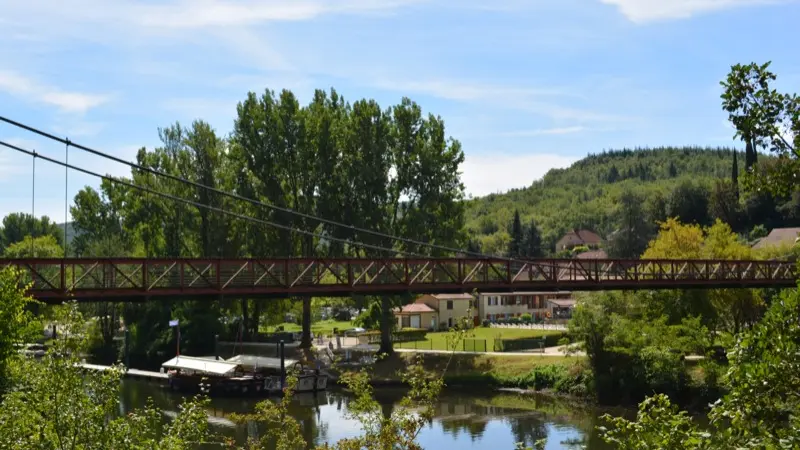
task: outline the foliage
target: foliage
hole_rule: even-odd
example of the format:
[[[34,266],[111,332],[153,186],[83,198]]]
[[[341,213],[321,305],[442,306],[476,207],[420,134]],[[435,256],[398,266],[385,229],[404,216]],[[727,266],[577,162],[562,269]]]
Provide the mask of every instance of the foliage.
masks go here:
[[[27,236],[37,238],[51,236],[55,239],[58,246],[63,246],[63,228],[51,221],[49,217],[45,216],[37,218],[29,214],[21,213],[12,213],[3,218],[2,225],[0,229],[0,252],[4,252],[7,247],[11,245],[22,241]]]
[[[224,139],[204,121],[196,121],[186,128],[179,123],[158,130],[162,145],[137,152],[138,165],[278,207],[270,208],[231,199],[209,190],[190,186],[137,169],[132,170],[129,181],[159,192],[191,200],[205,207],[197,208],[105,181],[98,192],[88,187],[77,194],[72,212],[79,235],[74,243],[78,254],[101,256],[109,251],[137,256],[170,257],[316,256],[396,256],[402,252],[431,253],[428,248],[317,221],[314,216],[392,235],[453,247],[465,245],[463,189],[458,172],[464,158],[459,141],[447,137],[442,118],[423,114],[421,107],[407,98],[385,110],[372,99],[349,103],[335,91],[316,91],[309,105],[301,105],[292,92],[266,90],[260,95],[250,92],[237,107],[232,135]],[[177,302],[170,308],[152,304],[122,311],[129,326],[146,339],[134,338],[131,350],[149,360],[161,350],[148,343],[170,340],[166,328],[144,331],[146,323],[163,323],[174,316],[188,319],[199,310],[204,315],[222,314],[242,317],[244,338],[256,334],[264,314],[275,324],[286,309],[284,303],[244,299],[211,306],[211,313],[191,302]],[[383,323],[385,339],[392,321],[391,309],[409,298],[367,298],[382,305],[379,323]],[[370,250],[332,240],[313,237],[311,233],[390,249],[385,251]],[[211,209],[215,208],[274,223],[277,227],[251,223]],[[199,351],[209,346],[211,331],[205,341],[188,339],[186,344]],[[302,298],[302,317],[310,318],[311,298]],[[297,216],[285,212],[288,208],[307,215]],[[212,320],[196,319],[211,327]]]
[[[55,449],[102,449],[109,448],[132,449],[188,449],[209,438],[203,400],[186,401],[179,416],[168,426],[161,426],[161,413],[151,406],[124,416],[118,414],[119,391],[121,371],[118,366],[103,372],[85,373],[78,365],[78,356],[87,346],[90,335],[89,326],[75,304],[57,309],[58,319],[62,332],[46,355],[40,360],[23,358],[17,355],[8,356],[3,361],[12,365],[13,383],[0,404],[0,447],[11,449],[50,448]],[[3,304],[22,294],[19,290],[1,292]]]
[[[559,340],[567,336],[567,333],[561,332],[545,333],[541,337],[533,338],[529,337],[513,338],[496,338],[494,342],[494,351],[504,351],[509,352],[530,349],[539,349],[542,345],[545,347],[552,347],[558,345]]]
[[[394,330],[392,333],[392,342],[407,342],[425,340],[428,330],[424,329],[403,328],[399,330]],[[375,343],[380,341],[382,332],[378,331],[369,331],[359,334],[359,341],[365,341],[368,343]]]
[[[36,302],[21,291],[17,286],[17,280],[20,273],[11,268],[0,269],[0,393],[7,388],[9,381],[9,364],[17,353],[18,345],[25,343],[42,331],[42,324],[34,319],[29,307]]]
[[[780,194],[788,194],[796,189],[798,172],[800,168],[800,97],[796,94],[780,93],[770,85],[778,77],[769,70],[770,62],[762,64],[751,63],[733,65],[726,79],[720,83],[725,90],[721,96],[723,109],[729,114],[729,119],[736,131],[735,137],[739,137],[745,142],[747,149],[746,167],[749,175],[745,180],[749,188],[755,190],[763,189]],[[762,160],[757,164],[757,152],[762,149],[768,149],[777,156],[777,160]]]
[[[679,448],[713,449],[744,448],[797,448],[800,442],[800,361],[796,356],[800,350],[800,323],[797,319],[800,308],[800,294],[795,290],[785,292],[771,307],[763,319],[750,330],[744,332],[729,355],[730,365],[726,377],[730,392],[713,405],[709,413],[710,425],[702,428],[684,412],[679,412],[665,395],[653,397],[642,403],[636,421],[604,416],[610,425],[604,430],[604,439],[622,449]]]
[[[354,324],[367,330],[375,330],[380,328],[381,310],[379,303],[374,302],[369,305],[369,307],[356,318]]]
[[[643,252],[647,245],[648,239],[653,228],[653,224],[647,224],[642,197],[630,190],[625,190],[620,195],[617,201],[617,207],[615,217],[615,221],[619,224],[617,229],[611,235],[609,241],[609,256],[613,258],[636,258]]]
[[[686,181],[708,193],[715,180],[730,177],[733,151],[727,148],[715,149],[688,148],[662,148],[610,151],[588,156],[566,169],[554,169],[527,188],[511,190],[504,194],[494,194],[467,201],[467,229],[480,243],[482,252],[503,255],[507,249],[509,238],[506,225],[512,222],[515,209],[519,212],[521,223],[526,224],[534,220],[541,234],[542,246],[546,253],[552,252],[556,241],[568,231],[577,228],[589,229],[607,237],[620,228],[619,213],[615,204],[625,191],[635,192],[641,199],[644,223],[651,227],[646,236],[645,243],[657,233],[656,223],[665,220],[670,207],[676,207],[678,198],[672,198],[671,192]],[[697,211],[698,217],[684,217],[684,221],[708,224],[708,211],[699,207],[691,209]],[[749,229],[762,220],[754,217],[739,225]],[[788,217],[780,215],[774,226],[792,223]],[[606,175],[615,168],[620,177],[611,183]],[[674,167],[674,176],[670,175],[670,167]],[[782,197],[777,204],[786,201]]]
[[[568,327],[576,342],[581,342],[587,355],[592,375],[587,381],[589,390],[601,403],[638,401],[651,392],[685,393],[689,383],[682,358],[682,354],[703,353],[710,343],[710,333],[703,327],[698,319],[685,319],[677,324],[669,324],[666,317],[652,317],[645,299],[638,294],[605,293],[582,300],[577,306]]]
[[[29,234],[21,240],[6,247],[3,255],[8,258],[58,258],[64,255],[63,250],[58,244],[57,239],[52,235],[47,235],[33,238]]]
[[[688,291],[678,290],[657,292],[645,294],[654,318],[665,314],[671,323],[678,323],[682,317],[700,316],[705,325],[713,329],[721,328],[735,333],[756,321],[763,310],[763,301],[758,291],[743,289],[714,289],[707,291]],[[662,224],[658,237],[650,243],[642,257],[657,259],[701,259],[746,260],[755,257],[750,247],[735,234],[728,225],[718,220],[711,226],[704,229],[697,225],[685,225],[674,219],[669,219]]]

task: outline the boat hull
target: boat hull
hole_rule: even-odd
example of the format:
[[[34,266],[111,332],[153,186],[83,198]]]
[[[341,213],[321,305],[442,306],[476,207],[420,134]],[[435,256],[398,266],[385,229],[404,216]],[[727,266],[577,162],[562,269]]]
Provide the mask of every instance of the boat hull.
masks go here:
[[[242,379],[217,379],[192,376],[171,375],[168,380],[169,388],[175,391],[195,394],[202,393],[210,396],[225,397],[253,397],[282,395],[283,391],[279,377],[248,378]],[[295,391],[297,393],[312,393],[326,390],[328,379],[324,374],[303,376],[299,377]]]

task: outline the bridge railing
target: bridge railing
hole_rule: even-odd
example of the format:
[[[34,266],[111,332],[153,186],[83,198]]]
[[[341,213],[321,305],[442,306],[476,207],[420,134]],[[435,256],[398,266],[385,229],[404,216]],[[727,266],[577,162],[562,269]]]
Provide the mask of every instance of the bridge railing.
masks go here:
[[[61,300],[71,295],[81,299],[124,298],[191,295],[266,296],[373,294],[410,292],[467,292],[471,290],[518,291],[529,290],[656,289],[665,288],[794,286],[797,278],[795,263],[782,261],[677,260],[579,260],[545,259],[517,263],[501,259],[454,258],[406,259],[338,259],[316,258],[280,259],[167,259],[74,258],[70,259],[0,259],[0,265],[19,268],[21,285],[30,286],[30,293],[42,299]]]

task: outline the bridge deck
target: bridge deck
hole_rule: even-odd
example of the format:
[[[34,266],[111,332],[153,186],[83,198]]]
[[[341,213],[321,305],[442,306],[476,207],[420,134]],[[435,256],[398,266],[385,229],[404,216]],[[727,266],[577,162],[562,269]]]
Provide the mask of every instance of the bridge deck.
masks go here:
[[[672,260],[575,260],[543,259],[524,262],[513,262],[502,259],[454,258],[404,259],[330,259],[326,258],[280,259],[163,259],[73,258],[69,259],[0,259],[0,267],[9,266],[19,269],[20,284],[28,286],[30,295],[47,302],[61,302],[68,299],[83,301],[135,301],[153,298],[204,297],[282,297],[312,295],[336,296],[414,293],[436,293],[484,291],[660,289],[746,287],[796,287],[797,273],[795,263],[783,261]]]

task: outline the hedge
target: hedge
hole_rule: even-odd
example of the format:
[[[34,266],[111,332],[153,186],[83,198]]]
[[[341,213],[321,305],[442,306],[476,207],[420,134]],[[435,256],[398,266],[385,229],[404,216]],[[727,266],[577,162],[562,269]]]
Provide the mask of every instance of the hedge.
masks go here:
[[[494,351],[503,352],[538,349],[542,347],[541,344],[544,341],[543,347],[549,347],[558,346],[559,340],[570,335],[566,332],[561,333],[548,334],[541,337],[533,338],[505,339],[495,339],[494,344]]]
[[[405,342],[425,340],[428,330],[426,329],[415,329],[405,328],[401,330],[392,332],[392,342]],[[380,343],[381,337],[381,331],[367,331],[358,335],[359,344],[371,344]]]

